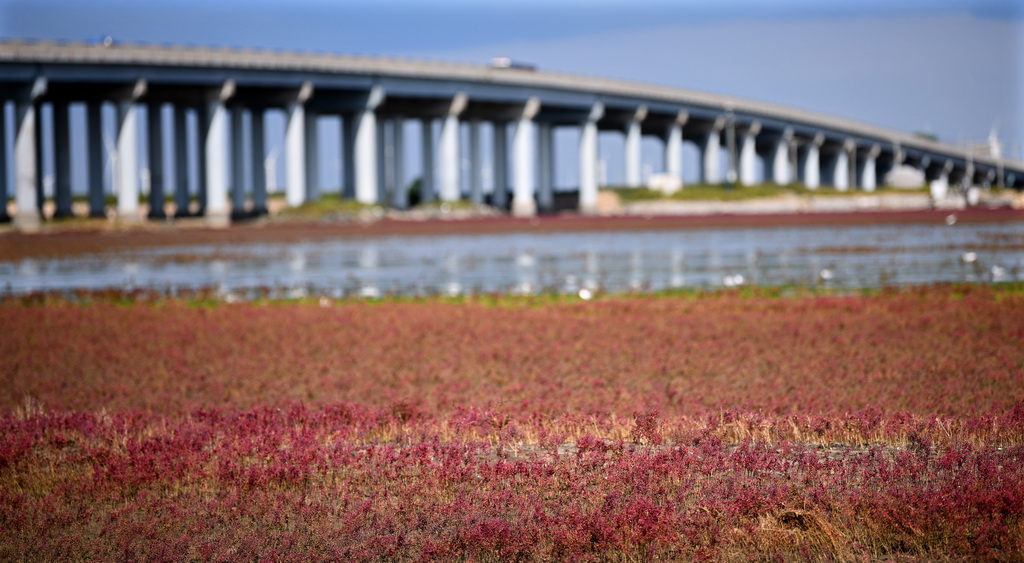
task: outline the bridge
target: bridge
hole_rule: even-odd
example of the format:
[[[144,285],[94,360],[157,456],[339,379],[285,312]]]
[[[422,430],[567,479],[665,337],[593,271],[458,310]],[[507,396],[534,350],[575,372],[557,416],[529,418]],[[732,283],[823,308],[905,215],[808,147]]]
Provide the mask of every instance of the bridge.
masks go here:
[[[419,120],[423,174],[417,196],[422,200],[485,202],[526,217],[555,207],[553,132],[560,127],[578,128],[578,211],[594,213],[598,190],[598,132],[619,130],[624,136],[625,184],[641,185],[641,136],[653,136],[662,142],[664,173],[681,178],[683,142],[694,143],[699,151],[700,177],[703,183],[754,183],[759,160],[766,182],[873,191],[895,166],[911,166],[941,190],[951,185],[1024,187],[1024,161],[974,154],[962,147],[886,128],[774,104],[659,85],[543,71],[520,65],[492,66],[318,53],[136,44],[0,40],[0,142],[0,197],[9,200],[8,167],[13,167],[14,226],[21,231],[38,230],[43,217],[43,154],[52,154],[54,216],[72,215],[71,147],[73,134],[85,139],[89,214],[105,215],[103,138],[104,107],[116,107],[116,163],[111,175],[118,218],[141,217],[140,146],[147,143],[150,201],[175,200],[178,214],[199,213],[212,225],[228,225],[232,218],[266,212],[267,199],[265,114],[273,110],[284,114],[285,199],[291,207],[319,199],[317,117],[338,116],[341,126],[342,196],[366,204],[408,207],[410,194],[403,184],[406,121]],[[481,124],[488,124],[492,187],[484,193]],[[71,127],[68,110],[75,104],[85,105],[85,127]],[[198,210],[190,212],[189,170],[197,171]],[[13,149],[7,145],[7,104],[13,105]],[[44,136],[42,110],[48,104],[52,130]],[[463,153],[468,154],[468,182],[461,181]],[[163,217],[163,205],[154,205],[149,217]],[[164,185],[172,174],[176,185]]]

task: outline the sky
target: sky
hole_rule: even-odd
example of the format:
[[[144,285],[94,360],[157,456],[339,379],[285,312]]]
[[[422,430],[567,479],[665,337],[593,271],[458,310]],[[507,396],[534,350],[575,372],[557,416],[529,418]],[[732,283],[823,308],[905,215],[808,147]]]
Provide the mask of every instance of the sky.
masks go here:
[[[632,2],[604,0],[377,0],[145,0],[0,0],[0,37],[93,40],[109,35],[119,41],[267,48],[413,57],[485,64],[498,54],[553,70],[641,81],[745,97],[850,118],[907,132],[927,132],[951,143],[985,139],[995,127],[1007,153],[1024,159],[1024,4],[1018,0],[905,0],[842,2],[831,0],[637,0]]]

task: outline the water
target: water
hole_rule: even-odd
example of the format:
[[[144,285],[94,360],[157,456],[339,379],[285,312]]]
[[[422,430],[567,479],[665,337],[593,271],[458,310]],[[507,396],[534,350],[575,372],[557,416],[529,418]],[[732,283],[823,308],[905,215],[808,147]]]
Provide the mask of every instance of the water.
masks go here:
[[[264,288],[282,297],[313,295],[374,297],[387,294],[410,295],[442,294],[607,291],[654,291],[668,288],[798,284],[856,288],[952,281],[991,282],[1024,280],[1024,222],[985,224],[841,226],[833,227],[732,228],[692,230],[540,233],[352,238],[314,242],[179,246],[55,259],[30,259],[0,264],[0,286],[7,293],[113,288],[176,291],[213,287],[225,295],[244,297]]]

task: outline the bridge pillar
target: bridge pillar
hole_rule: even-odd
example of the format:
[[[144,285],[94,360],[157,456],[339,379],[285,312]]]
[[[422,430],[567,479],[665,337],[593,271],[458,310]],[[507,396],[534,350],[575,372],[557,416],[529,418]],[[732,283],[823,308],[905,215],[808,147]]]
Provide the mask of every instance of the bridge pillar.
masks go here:
[[[260,216],[268,214],[267,203],[267,183],[265,161],[266,156],[264,118],[264,109],[258,107],[250,109],[250,125],[252,193],[252,215]]]
[[[206,108],[207,118],[205,123],[204,142],[206,193],[204,212],[206,224],[212,227],[227,227],[230,223],[230,209],[228,201],[228,186],[229,146],[228,113],[226,106],[227,101],[234,95],[235,87],[234,81],[228,79],[217,91],[208,102]]]
[[[139,179],[138,152],[139,139],[138,130],[138,109],[137,96],[134,95],[127,99],[119,100],[117,104],[117,135],[116,139],[117,155],[117,166],[114,176],[114,190],[117,197],[117,218],[119,222],[134,223],[139,222],[139,196],[140,192]],[[140,89],[137,83],[136,92]]]
[[[285,154],[286,176],[285,192],[287,206],[296,207],[306,202],[307,189],[306,132],[307,122],[305,114],[305,103],[312,96],[313,90],[312,83],[307,81],[301,87],[295,100],[287,105],[287,119],[285,135]]]
[[[474,119],[469,122],[469,192],[470,201],[476,205],[481,205],[483,201],[482,165],[480,141],[480,120]]]
[[[625,179],[627,186],[636,187],[643,185],[641,169],[642,163],[641,130],[642,121],[646,118],[648,111],[647,106],[641,105],[636,110],[633,116],[626,125],[626,136],[624,145],[625,151]]]
[[[102,102],[92,101],[87,103],[86,112],[86,132],[88,180],[88,189],[89,217],[106,217],[105,209],[106,205],[103,180],[105,163],[103,158],[104,144],[102,130]]]
[[[388,138],[387,131],[390,127],[390,121],[379,115],[376,124],[376,144],[377,198],[375,203],[382,203],[387,202],[388,196],[392,189],[391,178],[391,161],[389,152],[391,148],[388,144]]]
[[[311,202],[320,200],[318,118],[318,114],[306,107],[303,118],[305,122],[303,127],[305,151],[304,152],[303,165],[306,175],[305,202]]]
[[[434,181],[435,160],[434,155],[433,122],[432,118],[422,118],[421,124],[422,171],[420,189],[420,203],[425,203],[433,201],[436,195]]]
[[[849,155],[851,147],[848,140],[838,151],[835,155],[832,165],[831,175],[832,185],[837,191],[845,191],[849,189],[850,185],[850,160]]]
[[[682,128],[683,124],[677,122],[668,125],[665,143],[665,173],[675,178],[682,178],[683,171],[682,150],[683,141],[682,132]]]
[[[232,167],[231,174],[231,214],[233,218],[243,218],[246,213],[246,192],[244,180],[244,162],[243,141],[244,137],[243,122],[244,108],[238,104],[231,108],[230,114],[231,128],[230,134],[231,138],[231,163]]]
[[[52,107],[53,112],[54,168],[55,177],[54,192],[55,206],[54,217],[56,218],[72,216],[71,172],[69,106],[68,102],[53,102]]]
[[[355,131],[355,118],[354,114],[349,113],[342,116],[341,144],[343,169],[342,189],[341,196],[344,199],[354,199],[355,195],[355,168],[354,157]]]
[[[540,110],[540,100],[534,96],[526,103],[518,121],[513,140],[513,173],[514,191],[512,203],[512,214],[518,217],[528,217],[536,215],[536,203],[534,199],[534,174],[535,136],[533,119]]]
[[[554,157],[553,128],[550,122],[541,122],[537,124],[538,134],[538,176],[537,205],[540,211],[545,212],[553,211],[554,206],[554,199],[553,195],[554,185]]]
[[[8,163],[7,158],[6,129],[7,120],[6,117],[6,100],[0,97],[0,222],[6,222],[10,221],[10,217],[8,213],[8,209],[9,190],[7,178]]]
[[[706,184],[718,184],[722,182],[721,168],[720,164],[721,136],[720,128],[715,127],[703,135],[700,140],[701,158],[701,172],[702,182]]]
[[[944,165],[936,178],[931,181],[929,186],[932,199],[941,199],[946,197],[949,191],[950,175],[954,165],[950,159]]]
[[[461,198],[460,171],[461,166],[459,145],[460,135],[460,126],[459,117],[468,104],[468,98],[465,94],[460,92],[454,97],[442,122],[439,145],[439,193],[441,201],[452,202],[457,201]]]
[[[783,186],[792,183],[792,175],[790,155],[790,147],[793,136],[793,130],[788,127],[775,142],[772,152],[772,181],[777,185]]]
[[[382,100],[383,94],[381,90],[379,94],[371,93],[367,105],[356,115],[355,124],[354,162],[355,176],[355,195],[358,202],[370,205],[378,203],[378,181],[377,160],[380,156],[377,152],[377,129],[375,109]]]
[[[403,116],[395,116],[392,120],[392,174],[394,190],[391,204],[397,209],[404,209],[408,208],[408,195],[407,186],[404,180],[405,176],[404,157],[405,153],[404,142],[404,124],[405,120]]]
[[[147,108],[147,132],[149,165],[149,193],[148,197],[149,205],[148,217],[154,219],[161,219],[166,217],[164,206],[165,200],[163,146],[162,108],[160,103],[151,102]]]
[[[739,163],[739,184],[747,186],[752,185],[756,183],[756,138],[761,129],[761,122],[755,121],[748,126],[742,129],[741,137]]]
[[[799,152],[798,163],[800,178],[806,188],[811,189],[816,189],[820,187],[821,183],[821,173],[820,148],[824,141],[824,134],[817,133],[814,138],[808,141],[804,149]]]
[[[491,198],[491,205],[504,210],[508,205],[508,160],[507,135],[508,123],[504,121],[495,121],[493,125],[493,149],[494,153],[493,174],[493,186]]]
[[[190,213],[189,207],[190,203],[188,168],[189,158],[188,150],[187,107],[175,103],[173,110],[174,154],[175,176],[175,202],[176,206],[175,217],[187,217]]]
[[[36,95],[25,99],[17,100],[15,106],[15,144],[14,153],[16,214],[14,218],[14,229],[23,232],[37,232],[41,227],[41,214],[39,208],[39,185],[40,181],[39,166],[41,155],[37,149],[38,143],[37,139],[40,135],[39,126],[39,107],[35,99]],[[45,80],[42,87],[45,92]]]
[[[597,180],[598,144],[598,121],[604,116],[604,106],[602,102],[596,102],[591,108],[586,120],[582,125],[580,138],[579,153],[579,211],[584,214],[594,214],[597,210],[597,195],[598,191]]]
[[[880,154],[881,148],[878,144],[874,144],[868,149],[863,158],[858,161],[858,169],[857,171],[860,188],[867,192],[874,192],[877,186],[877,174],[876,163],[878,155]]]

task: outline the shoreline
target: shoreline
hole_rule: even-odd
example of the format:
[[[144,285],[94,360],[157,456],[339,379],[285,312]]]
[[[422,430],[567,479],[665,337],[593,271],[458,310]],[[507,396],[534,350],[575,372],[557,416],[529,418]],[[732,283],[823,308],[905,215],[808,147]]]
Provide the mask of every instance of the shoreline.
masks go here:
[[[874,208],[854,207],[843,210],[817,210],[797,211],[755,200],[729,212],[727,206],[720,206],[726,212],[681,213],[682,205],[625,204],[615,213],[588,215],[566,212],[529,218],[521,218],[463,209],[430,213],[364,213],[330,219],[273,217],[235,223],[229,228],[211,228],[200,218],[175,219],[127,225],[108,219],[56,222],[46,221],[38,234],[15,233],[9,224],[0,230],[0,262],[37,257],[57,257],[138,248],[196,244],[233,244],[251,242],[289,242],[344,237],[430,236],[482,233],[614,231],[719,228],[769,228],[810,226],[884,224],[938,224],[1024,221],[1024,210],[1010,207],[932,208]],[[692,202],[704,206],[709,202]]]

